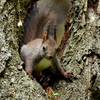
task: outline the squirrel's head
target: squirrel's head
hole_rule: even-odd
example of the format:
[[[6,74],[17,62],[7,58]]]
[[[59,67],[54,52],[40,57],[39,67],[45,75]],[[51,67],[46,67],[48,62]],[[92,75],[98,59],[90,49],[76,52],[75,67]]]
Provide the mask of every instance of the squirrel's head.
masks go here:
[[[41,55],[47,59],[49,60],[53,58],[55,55],[57,51],[57,45],[56,40],[56,36],[52,37],[53,36],[49,37],[48,36],[47,32],[46,31],[43,35],[42,39],[42,43],[41,47],[42,45],[41,49],[42,49]]]

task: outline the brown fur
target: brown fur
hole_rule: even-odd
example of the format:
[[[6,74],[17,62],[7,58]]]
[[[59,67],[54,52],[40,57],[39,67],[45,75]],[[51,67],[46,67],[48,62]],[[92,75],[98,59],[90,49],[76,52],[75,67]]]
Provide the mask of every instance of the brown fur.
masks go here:
[[[57,20],[57,16],[52,10],[51,12],[49,7],[49,9],[45,8],[47,9],[43,8],[40,8],[39,11],[35,12],[34,16],[31,16],[31,15],[28,17],[26,17],[25,22],[25,23],[29,25],[25,26],[24,24],[25,28],[24,26],[25,30],[24,28],[25,31],[23,41],[24,44],[26,44],[33,40],[37,38],[42,38],[43,33],[46,31],[48,31],[48,34],[53,33],[52,30],[53,32],[53,28],[57,28],[55,27],[57,23],[56,24]],[[26,23],[28,19],[30,19],[28,23]],[[31,17],[33,18],[30,18]]]
[[[62,68],[60,63],[56,54],[57,47],[56,38],[56,29],[57,19],[57,15],[49,8],[41,9],[43,8],[37,8],[36,6],[32,6],[33,8],[29,11],[25,20],[24,27],[25,33],[23,39],[23,43],[26,44],[22,46],[21,49],[20,56],[22,61],[24,61],[25,65],[25,70],[31,78],[33,78],[32,73],[36,68],[41,68],[42,65],[42,69],[45,65],[45,68],[50,67],[50,66],[53,67],[61,74],[65,77],[68,78],[72,77],[74,76],[70,74],[72,73],[66,73],[63,68]],[[46,62],[41,63],[42,61],[46,60],[48,61],[48,65],[46,67],[45,64]]]

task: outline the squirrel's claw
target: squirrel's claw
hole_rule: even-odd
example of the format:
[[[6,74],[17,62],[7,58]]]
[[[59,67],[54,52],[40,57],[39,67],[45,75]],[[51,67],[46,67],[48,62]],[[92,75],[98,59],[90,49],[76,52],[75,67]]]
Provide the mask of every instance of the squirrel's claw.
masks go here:
[[[33,75],[29,75],[29,79],[30,77],[33,81],[34,79]]]
[[[74,73],[69,72],[68,73],[64,73],[66,74],[64,75],[66,79],[70,79],[72,82],[73,78],[74,78],[76,77],[72,74]]]
[[[28,73],[26,74],[30,77],[28,78],[31,78],[33,81],[34,79],[33,75],[32,75]]]

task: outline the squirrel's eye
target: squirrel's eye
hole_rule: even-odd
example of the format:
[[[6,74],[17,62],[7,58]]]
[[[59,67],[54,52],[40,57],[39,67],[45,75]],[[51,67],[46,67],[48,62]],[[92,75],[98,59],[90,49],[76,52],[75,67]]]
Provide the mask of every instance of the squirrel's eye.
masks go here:
[[[44,47],[43,45],[43,51],[47,50],[46,49],[45,45]]]

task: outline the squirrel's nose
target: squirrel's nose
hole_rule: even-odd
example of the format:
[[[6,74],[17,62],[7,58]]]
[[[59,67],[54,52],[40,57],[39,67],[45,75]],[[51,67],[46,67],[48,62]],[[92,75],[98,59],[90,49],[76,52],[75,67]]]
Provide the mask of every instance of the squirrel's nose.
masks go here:
[[[49,59],[52,59],[52,56],[49,56]]]

